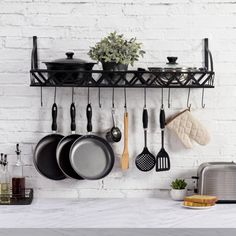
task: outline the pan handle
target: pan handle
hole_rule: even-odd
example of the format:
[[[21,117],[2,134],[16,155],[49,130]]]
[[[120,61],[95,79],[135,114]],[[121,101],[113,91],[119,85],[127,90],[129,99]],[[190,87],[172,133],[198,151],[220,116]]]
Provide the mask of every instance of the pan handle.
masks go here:
[[[76,128],[75,118],[76,114],[76,110],[74,102],[73,101],[70,107],[71,122],[71,131],[74,132],[75,132]]]
[[[52,106],[52,127],[51,125],[52,131],[56,132],[57,130],[57,106],[55,102]]]
[[[92,109],[91,104],[88,104],[87,107],[86,111],[87,119],[87,132],[92,132]]]

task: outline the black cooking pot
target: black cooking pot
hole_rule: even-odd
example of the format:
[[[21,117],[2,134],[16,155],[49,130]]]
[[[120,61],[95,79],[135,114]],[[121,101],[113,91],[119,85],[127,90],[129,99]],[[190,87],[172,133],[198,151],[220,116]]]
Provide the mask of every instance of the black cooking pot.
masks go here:
[[[80,81],[86,78],[85,76],[89,74],[83,73],[80,72],[83,71],[91,71],[93,67],[96,63],[90,62],[86,62],[85,60],[73,58],[74,53],[72,52],[67,52],[66,54],[67,58],[59,59],[55,60],[51,62],[44,62],[47,68],[48,72],[49,82],[53,84],[62,84],[60,83],[67,84],[72,84],[76,82]],[[70,71],[72,72],[67,72]]]

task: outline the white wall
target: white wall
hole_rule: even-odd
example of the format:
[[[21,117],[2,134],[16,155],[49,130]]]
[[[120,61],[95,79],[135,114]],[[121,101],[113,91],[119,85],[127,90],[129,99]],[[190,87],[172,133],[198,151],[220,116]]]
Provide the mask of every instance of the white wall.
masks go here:
[[[156,196],[159,189],[169,188],[170,181],[175,177],[189,178],[196,173],[196,169],[200,163],[210,161],[230,161],[235,160],[236,148],[236,111],[235,107],[236,85],[236,1],[214,0],[120,0],[1,0],[0,9],[0,152],[8,153],[11,164],[15,159],[14,147],[16,142],[21,142],[23,151],[23,160],[27,164],[26,171],[28,184],[34,187],[38,196],[57,197],[129,197]],[[111,174],[103,180],[95,181],[74,181],[68,180],[57,182],[48,180],[40,176],[36,171],[32,162],[32,155],[36,142],[50,131],[51,123],[50,107],[53,101],[53,89],[48,88],[43,91],[43,98],[44,106],[40,108],[40,90],[29,86],[30,82],[29,77],[31,46],[33,34],[38,36],[39,57],[41,61],[64,57],[64,53],[69,50],[75,51],[77,56],[85,59],[89,59],[87,52],[90,46],[108,33],[115,30],[129,37],[136,36],[143,44],[147,54],[134,67],[163,64],[167,55],[177,55],[181,64],[202,66],[202,38],[208,37],[214,59],[216,76],[215,81],[216,89],[205,89],[205,98],[206,108],[201,110],[201,90],[191,90],[191,101],[194,115],[207,126],[211,134],[211,143],[205,147],[195,145],[193,150],[186,150],[176,137],[167,131],[166,140],[166,148],[170,156],[172,167],[169,172],[159,173],[152,171],[148,173],[139,172],[134,165],[135,156],[142,151],[143,143],[143,136],[141,119],[143,103],[143,91],[139,89],[128,89],[128,105],[130,121],[129,142],[131,167],[127,173],[122,172],[119,167],[119,159],[123,150],[123,140],[114,146],[116,157],[116,165]],[[151,151],[156,154],[160,148],[160,134],[158,116],[160,105],[160,89],[148,89],[149,125],[149,146]],[[105,131],[111,127],[110,107],[111,103],[111,89],[102,89],[102,110],[98,106],[97,89],[91,89],[93,110],[94,131]],[[69,134],[69,111],[71,92],[70,88],[58,89],[59,120],[58,118],[59,133]],[[86,133],[86,123],[85,114],[87,90],[79,87],[76,91],[77,119],[77,130],[81,133]],[[172,105],[171,109],[166,108],[167,116],[185,108],[188,90],[184,89],[172,89]],[[119,89],[116,93],[117,119],[119,127],[123,130],[123,90]],[[167,91],[165,91],[165,100],[167,108]]]

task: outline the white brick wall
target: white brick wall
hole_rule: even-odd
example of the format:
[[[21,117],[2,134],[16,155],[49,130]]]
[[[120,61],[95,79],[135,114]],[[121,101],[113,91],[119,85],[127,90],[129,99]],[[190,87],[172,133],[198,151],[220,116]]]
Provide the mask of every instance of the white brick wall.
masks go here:
[[[161,193],[157,190],[168,188],[171,180],[176,177],[189,178],[196,173],[196,168],[200,163],[208,161],[235,161],[236,149],[236,107],[235,103],[236,89],[236,16],[236,1],[220,0],[120,0],[0,0],[0,6],[0,152],[8,153],[11,164],[15,159],[14,149],[16,142],[21,142],[23,150],[23,159],[27,165],[26,170],[28,184],[36,189],[38,196],[52,197],[115,197],[155,196]],[[141,121],[143,101],[143,91],[138,89],[128,89],[128,103],[130,122],[130,156],[131,168],[126,174],[119,169],[119,161],[123,148],[123,141],[115,145],[116,161],[115,167],[111,174],[103,180],[95,181],[78,181],[68,180],[57,182],[48,180],[40,176],[36,171],[32,163],[32,152],[38,140],[50,131],[51,123],[50,107],[53,101],[53,89],[44,89],[44,107],[40,108],[40,89],[29,87],[30,56],[32,44],[32,35],[38,35],[39,56],[41,61],[62,57],[67,50],[74,50],[77,56],[89,59],[87,52],[90,46],[108,33],[115,30],[129,37],[136,36],[142,42],[147,53],[135,66],[145,67],[165,62],[166,55],[177,55],[182,64],[202,66],[202,38],[209,37],[210,41],[210,47],[214,56],[216,79],[216,89],[205,90],[206,98],[206,108],[201,110],[201,90],[191,90],[191,101],[194,115],[207,125],[212,137],[211,143],[205,147],[196,146],[191,150],[185,150],[182,145],[170,132],[166,132],[166,148],[170,155],[172,166],[171,171],[163,173],[143,173],[138,171],[134,165],[135,156],[142,151],[143,141],[142,125]],[[150,118],[148,139],[150,150],[156,154],[160,147],[160,135],[158,115],[160,104],[160,89],[148,89],[148,105]],[[93,110],[94,131],[104,132],[111,127],[111,119],[109,110],[111,105],[111,91],[107,89],[102,89],[102,109],[98,108],[96,89],[91,89]],[[67,88],[58,90],[58,96],[59,114],[58,121],[59,133],[69,134],[69,110],[71,94],[71,89]],[[77,88],[76,92],[77,118],[77,130],[81,133],[85,133],[86,124],[85,113],[87,89]],[[172,109],[165,108],[167,116],[186,107],[187,90],[181,89],[172,89]],[[119,126],[123,129],[123,91],[117,88],[116,93],[117,117]]]

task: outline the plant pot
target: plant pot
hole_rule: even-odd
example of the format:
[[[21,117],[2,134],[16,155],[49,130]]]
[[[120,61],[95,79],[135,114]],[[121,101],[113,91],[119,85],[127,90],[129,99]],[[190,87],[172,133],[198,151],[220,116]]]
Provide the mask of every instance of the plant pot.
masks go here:
[[[183,201],[185,197],[187,194],[187,189],[171,189],[170,191],[170,195],[173,200],[178,201]]]
[[[102,62],[102,66],[104,71],[127,71],[128,69],[128,65],[114,62]]]
[[[119,71],[127,71],[128,69],[128,65],[124,64],[117,63],[113,62],[102,62],[102,66],[104,71],[113,72],[111,73],[105,73],[106,79],[107,81],[104,83],[109,84],[123,84],[125,83],[126,75],[124,74],[120,74]]]

